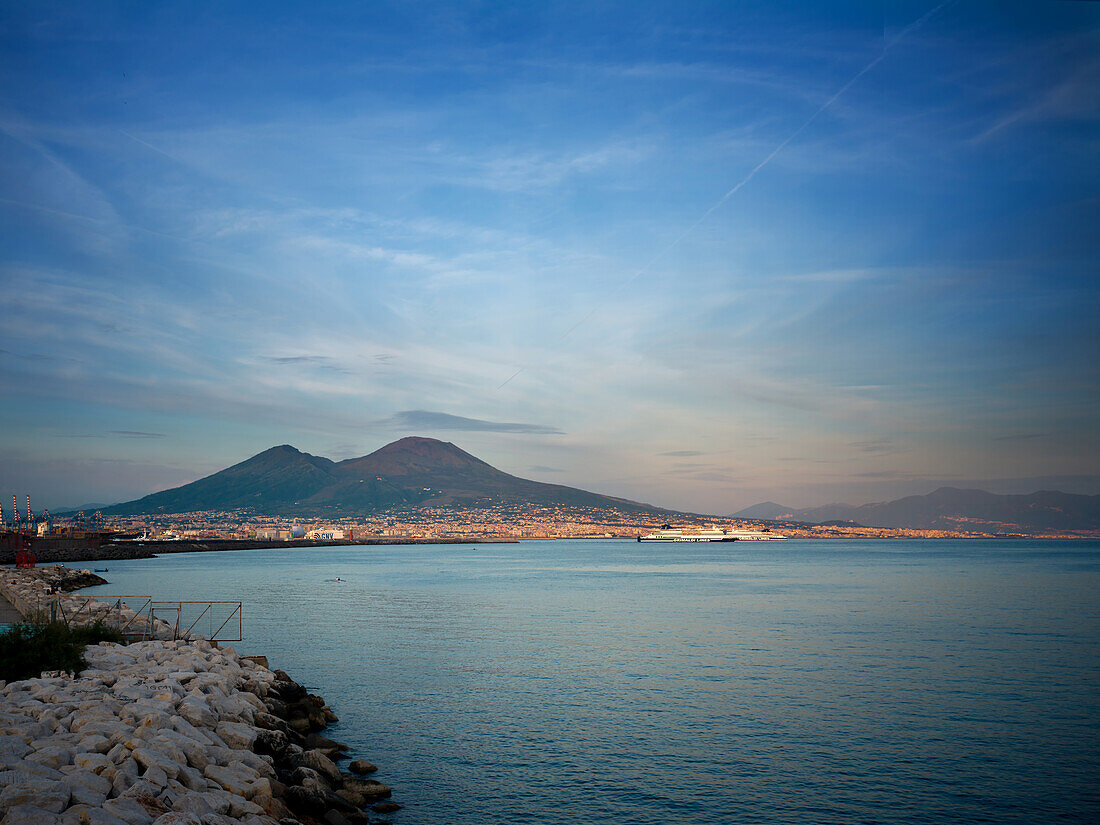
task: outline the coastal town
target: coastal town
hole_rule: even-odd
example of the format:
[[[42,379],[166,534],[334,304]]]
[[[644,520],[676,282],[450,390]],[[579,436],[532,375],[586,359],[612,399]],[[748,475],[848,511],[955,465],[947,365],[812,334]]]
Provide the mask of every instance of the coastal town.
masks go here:
[[[666,521],[640,520],[636,514],[618,513],[596,507],[498,505],[467,509],[425,508],[320,520],[292,514],[284,516],[259,515],[242,510],[216,510],[171,514],[91,518],[99,532],[109,533],[121,541],[242,541],[280,543],[298,540],[352,544],[378,542],[519,541],[565,539],[637,539],[667,524],[688,529],[709,527],[734,531],[771,531],[788,538],[867,538],[890,539],[951,538],[996,538],[1031,535],[1013,531],[941,530],[877,527],[841,522],[814,524],[739,519],[669,512]],[[79,535],[83,529],[73,518],[38,524],[33,532],[38,537]],[[1089,531],[1050,532],[1050,538],[1081,538]]]

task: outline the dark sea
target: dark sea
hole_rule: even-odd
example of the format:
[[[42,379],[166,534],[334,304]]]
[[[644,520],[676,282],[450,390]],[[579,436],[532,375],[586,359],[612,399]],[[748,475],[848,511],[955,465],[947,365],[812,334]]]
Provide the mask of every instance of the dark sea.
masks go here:
[[[149,595],[158,600],[242,600],[245,640],[232,645],[241,653],[261,654],[327,700],[341,719],[326,732],[381,768],[374,777],[391,786],[403,810],[384,818],[400,825],[482,825],[486,823],[1064,823],[1100,821],[1100,541],[799,541],[677,546],[608,540],[476,545],[388,546],[197,553],[109,563],[109,585],[88,592]]]

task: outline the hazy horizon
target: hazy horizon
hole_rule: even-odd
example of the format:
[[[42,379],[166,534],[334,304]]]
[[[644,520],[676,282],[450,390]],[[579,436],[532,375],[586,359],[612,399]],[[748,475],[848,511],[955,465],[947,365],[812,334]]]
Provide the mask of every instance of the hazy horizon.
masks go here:
[[[34,508],[125,501],[206,476],[280,443],[337,460],[366,454],[406,434],[442,438],[510,474],[693,512],[732,513],[768,499],[792,507],[882,501],[950,485],[1024,494],[1045,488],[1100,495],[1100,301],[1096,290],[1100,8],[1096,3],[883,2],[842,3],[664,3],[535,5],[317,3],[310,6],[0,4],[0,176],[0,281],[6,310],[0,314],[0,495],[31,493]]]

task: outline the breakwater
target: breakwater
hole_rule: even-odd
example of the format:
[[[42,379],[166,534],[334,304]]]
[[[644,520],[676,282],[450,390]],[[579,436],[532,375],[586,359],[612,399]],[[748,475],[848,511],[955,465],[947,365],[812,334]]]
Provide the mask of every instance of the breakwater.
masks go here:
[[[402,537],[367,537],[350,540],[314,540],[298,539],[291,541],[277,540],[228,539],[180,540],[164,540],[88,542],[66,538],[43,537],[34,539],[30,548],[39,563],[79,562],[147,558],[162,554],[262,549],[305,548],[382,545],[499,543],[515,543],[516,539],[504,539],[496,537],[421,539]],[[13,546],[0,546],[0,564],[14,564],[16,551]]]
[[[263,657],[247,657],[202,638],[184,640],[161,638],[127,645],[104,643],[86,648],[87,668],[75,676],[56,673],[0,685],[0,809],[5,825],[120,825],[230,825],[287,825],[292,822],[364,825],[372,820],[367,810],[382,814],[397,809],[385,784],[364,778],[375,766],[355,759],[344,772],[336,764],[347,757],[347,747],[320,734],[337,717],[321,697],[311,694],[281,671],[269,669]],[[47,578],[38,571],[3,570],[5,595],[18,604],[36,603]],[[45,594],[59,600],[76,598],[62,592]],[[164,634],[169,629],[162,623],[151,630]],[[87,571],[70,571],[75,579]]]

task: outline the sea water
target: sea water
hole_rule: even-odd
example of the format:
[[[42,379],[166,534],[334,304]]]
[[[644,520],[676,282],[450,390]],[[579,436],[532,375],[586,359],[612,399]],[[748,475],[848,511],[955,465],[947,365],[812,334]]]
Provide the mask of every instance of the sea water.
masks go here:
[[[397,825],[512,823],[1016,823],[1100,821],[1100,541],[916,541],[838,540],[684,545],[582,540],[510,544],[381,546],[195,553],[110,563],[109,585],[83,592],[149,595],[158,600],[240,600],[243,604],[243,653],[261,654],[327,700],[341,719],[326,732],[373,763],[404,809],[389,817]]]

